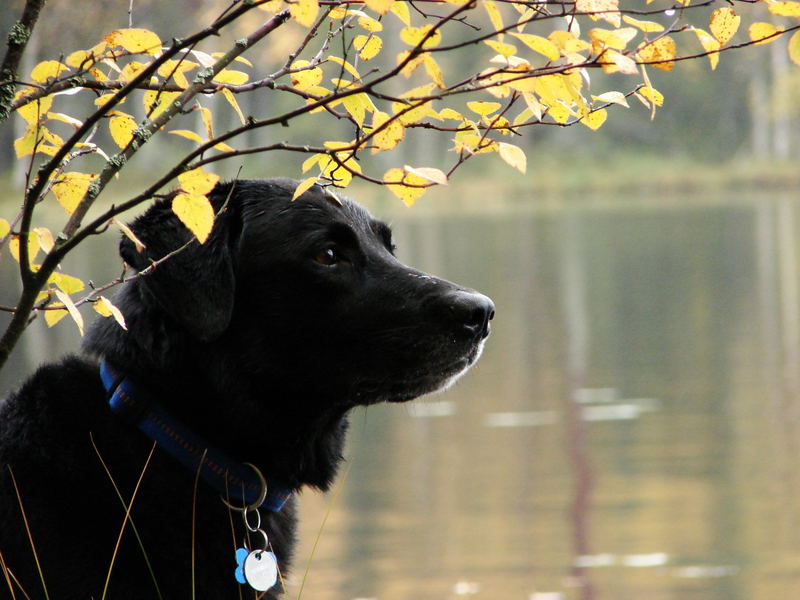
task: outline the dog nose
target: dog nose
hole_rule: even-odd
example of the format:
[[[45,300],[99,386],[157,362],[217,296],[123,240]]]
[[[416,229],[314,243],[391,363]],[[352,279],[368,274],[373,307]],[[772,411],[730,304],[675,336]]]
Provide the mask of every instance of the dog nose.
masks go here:
[[[452,292],[449,307],[451,315],[457,323],[462,325],[470,334],[479,339],[484,339],[490,334],[490,322],[495,316],[495,306],[491,299],[484,295],[477,292],[460,291]]]

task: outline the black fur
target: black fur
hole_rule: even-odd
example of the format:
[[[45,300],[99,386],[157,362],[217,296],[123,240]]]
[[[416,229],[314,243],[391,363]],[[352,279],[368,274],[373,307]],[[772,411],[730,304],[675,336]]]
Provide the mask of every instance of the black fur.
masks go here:
[[[219,185],[211,197],[218,215],[212,234],[204,245],[193,242],[147,275],[125,285],[114,300],[127,318],[128,332],[104,318],[91,329],[84,346],[89,355],[43,367],[0,407],[0,551],[5,568],[33,599],[45,597],[20,507],[24,508],[50,599],[101,598],[125,512],[100,457],[112,475],[122,497],[129,502],[153,444],[148,438],[110,412],[98,372],[97,357],[107,358],[158,398],[165,408],[217,447],[297,489],[307,486],[327,490],[341,461],[348,411],[358,405],[405,401],[445,387],[478,359],[494,310],[489,298],[404,266],[393,257],[389,228],[350,200],[337,201],[317,187],[291,203],[295,182],[288,180],[251,180]],[[164,599],[190,597],[193,582],[199,598],[254,597],[234,581],[234,545],[229,514],[215,490],[200,481],[193,519],[194,474],[156,448],[132,505],[133,526],[127,524],[111,573],[107,599],[159,597],[135,534],[139,535]],[[121,256],[139,271],[192,239],[163,200],[133,222],[132,228],[147,247],[141,254],[126,237],[120,244]],[[284,573],[289,570],[296,514],[292,500],[278,513],[265,513],[264,524]],[[240,517],[233,515],[237,540],[242,536]],[[0,599],[11,595],[0,575]],[[265,597],[279,596],[279,585]]]

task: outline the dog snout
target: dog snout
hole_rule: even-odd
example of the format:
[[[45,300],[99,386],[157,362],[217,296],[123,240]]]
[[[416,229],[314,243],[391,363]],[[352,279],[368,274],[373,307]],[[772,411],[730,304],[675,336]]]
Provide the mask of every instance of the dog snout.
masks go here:
[[[477,292],[458,290],[450,293],[445,297],[446,311],[453,324],[462,327],[466,333],[477,339],[483,340],[490,334],[490,322],[495,316],[495,306],[491,299],[484,295]]]

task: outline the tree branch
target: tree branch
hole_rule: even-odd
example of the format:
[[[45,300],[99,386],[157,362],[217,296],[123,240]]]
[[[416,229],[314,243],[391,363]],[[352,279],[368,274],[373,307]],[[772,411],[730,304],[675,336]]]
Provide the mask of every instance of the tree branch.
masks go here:
[[[0,123],[7,119],[11,111],[11,105],[16,87],[17,74],[20,62],[32,34],[45,0],[27,0],[21,18],[10,29],[7,39],[7,50],[2,64],[0,68],[0,89]]]

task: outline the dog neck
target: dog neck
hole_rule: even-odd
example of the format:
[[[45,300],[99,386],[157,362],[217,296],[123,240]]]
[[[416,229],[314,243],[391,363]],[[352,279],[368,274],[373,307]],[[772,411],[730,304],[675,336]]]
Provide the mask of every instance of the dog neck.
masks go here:
[[[210,445],[204,439],[166,412],[154,399],[152,395],[105,361],[101,361],[100,373],[103,384],[109,395],[109,404],[112,411],[135,426],[152,439],[166,452],[217,490],[223,498],[239,501],[249,505],[258,504],[262,508],[276,512],[280,510],[293,492],[281,482],[266,477],[266,495],[262,497],[264,483],[258,470],[247,463],[238,462]]]

